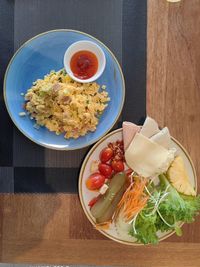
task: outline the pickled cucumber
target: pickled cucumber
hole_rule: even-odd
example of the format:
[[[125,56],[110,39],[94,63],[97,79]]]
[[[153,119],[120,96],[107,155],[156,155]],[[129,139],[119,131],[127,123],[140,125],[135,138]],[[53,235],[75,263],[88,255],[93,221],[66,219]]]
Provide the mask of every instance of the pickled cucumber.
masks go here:
[[[126,185],[127,179],[126,175],[123,173],[117,173],[112,179],[109,185],[109,187],[106,193],[99,198],[99,199],[94,205],[91,209],[91,213],[98,223],[101,223],[107,221],[111,219],[116,207],[120,200],[123,194],[126,189]]]

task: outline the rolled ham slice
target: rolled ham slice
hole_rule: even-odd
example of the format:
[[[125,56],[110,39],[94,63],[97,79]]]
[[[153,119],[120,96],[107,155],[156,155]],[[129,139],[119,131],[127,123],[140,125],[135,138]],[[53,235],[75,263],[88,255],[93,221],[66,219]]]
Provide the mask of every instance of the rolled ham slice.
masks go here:
[[[123,134],[124,150],[126,150],[128,148],[136,133],[140,131],[141,127],[133,123],[124,121],[122,126],[123,128]]]

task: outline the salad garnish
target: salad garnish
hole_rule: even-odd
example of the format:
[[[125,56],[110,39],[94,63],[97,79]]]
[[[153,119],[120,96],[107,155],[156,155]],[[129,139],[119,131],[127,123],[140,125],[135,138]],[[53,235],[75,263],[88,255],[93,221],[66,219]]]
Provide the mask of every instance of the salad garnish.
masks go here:
[[[106,230],[112,225],[121,239],[146,244],[157,244],[160,239],[160,233],[175,231],[178,236],[182,235],[181,227],[183,223],[191,223],[199,213],[200,209],[200,195],[197,194],[191,182],[185,166],[184,160],[172,145],[170,134],[167,126],[160,131],[156,122],[152,119],[148,117],[145,122],[145,127],[140,127],[129,122],[125,122],[123,130],[123,140],[118,140],[112,143],[108,143],[101,151],[98,159],[93,160],[91,169],[96,171],[89,176],[86,182],[87,188],[98,192],[98,196],[92,199],[89,203],[90,211],[96,222],[96,228]],[[132,167],[135,166],[139,173]],[[131,134],[128,130],[132,130]]]

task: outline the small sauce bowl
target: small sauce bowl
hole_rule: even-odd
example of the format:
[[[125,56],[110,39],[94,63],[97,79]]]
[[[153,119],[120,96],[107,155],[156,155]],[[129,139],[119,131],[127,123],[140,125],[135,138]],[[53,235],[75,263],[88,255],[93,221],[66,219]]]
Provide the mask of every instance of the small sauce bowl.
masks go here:
[[[69,46],[65,53],[64,58],[64,66],[66,70],[66,71],[72,79],[76,81],[81,83],[85,83],[92,82],[98,79],[102,74],[105,68],[106,62],[106,58],[104,53],[100,46],[93,42],[89,41],[78,41]],[[87,78],[83,76],[81,77],[77,76],[77,74],[72,71],[72,68],[74,64],[72,65],[73,56],[75,57],[76,55],[81,54],[81,51],[86,54],[87,54],[88,51],[88,55],[93,54],[93,56],[97,59],[98,65],[97,63],[96,69],[94,75],[88,78]],[[80,68],[79,67],[83,68],[84,73],[84,69],[88,67],[89,61],[88,62],[89,59],[84,62],[82,61],[86,59],[81,58],[79,62],[77,62],[78,66],[76,67]]]

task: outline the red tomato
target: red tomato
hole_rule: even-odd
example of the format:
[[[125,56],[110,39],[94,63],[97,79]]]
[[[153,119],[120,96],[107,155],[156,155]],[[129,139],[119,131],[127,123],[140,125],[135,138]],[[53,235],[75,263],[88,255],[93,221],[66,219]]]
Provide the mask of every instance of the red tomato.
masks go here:
[[[110,165],[104,163],[100,163],[98,167],[100,173],[106,177],[107,178],[109,178],[111,175],[113,170],[112,169]]]
[[[94,206],[94,204],[98,201],[99,197],[94,197],[93,200],[92,198],[88,204],[88,205],[91,209],[92,206]]]
[[[124,163],[121,161],[114,161],[116,160],[112,161],[111,165],[114,171],[116,172],[120,172],[124,170]]]
[[[100,154],[100,159],[102,163],[106,163],[107,162],[111,159],[112,159],[113,155],[113,150],[111,148],[107,147],[103,149]]]
[[[96,190],[100,188],[102,188],[100,187],[104,184],[106,177],[99,173],[95,173],[91,175],[90,175],[86,182],[86,185],[89,190]]]

